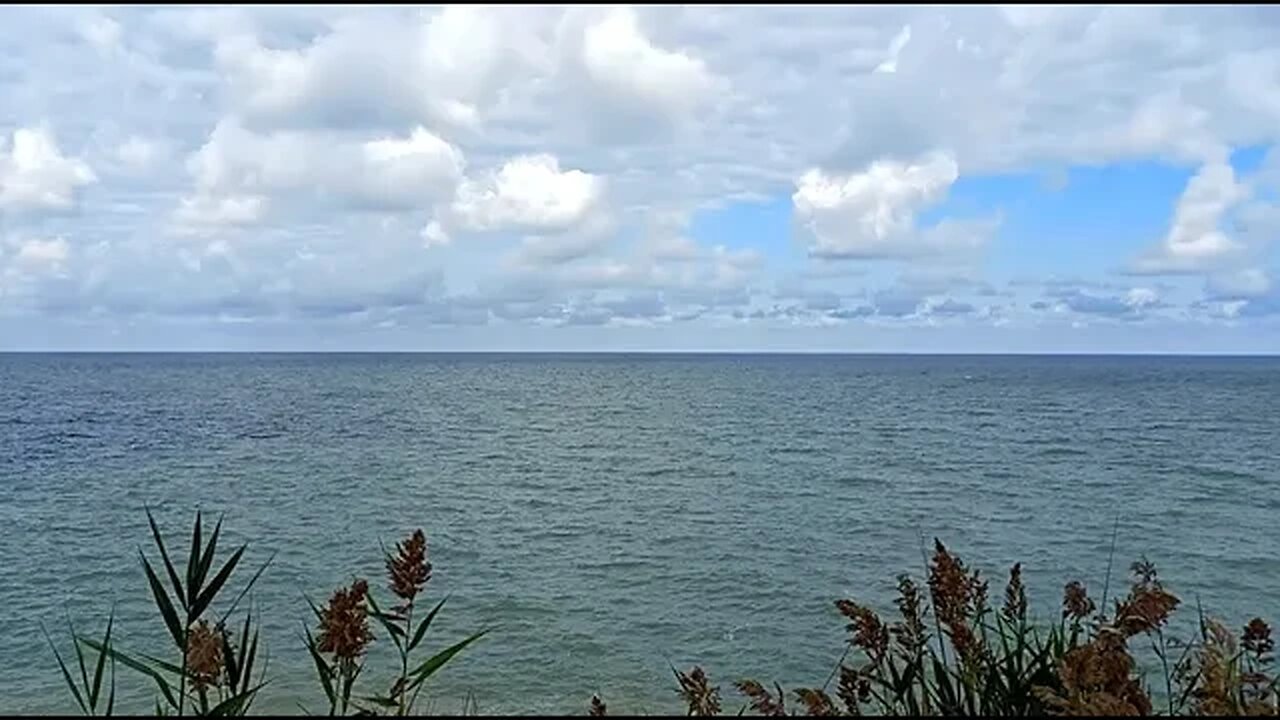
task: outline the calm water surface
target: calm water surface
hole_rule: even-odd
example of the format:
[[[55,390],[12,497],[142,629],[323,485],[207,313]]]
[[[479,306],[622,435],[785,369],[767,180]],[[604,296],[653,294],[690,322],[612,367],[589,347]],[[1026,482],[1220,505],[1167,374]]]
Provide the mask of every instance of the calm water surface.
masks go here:
[[[142,506],[150,503],[163,527],[184,536],[196,507],[225,515],[227,540],[251,540],[250,564],[279,551],[251,598],[263,617],[274,682],[258,707],[285,713],[319,705],[299,639],[308,596],[319,600],[354,573],[381,578],[379,547],[420,526],[427,531],[435,571],[428,596],[453,595],[433,630],[437,648],[489,623],[501,627],[439,674],[431,687],[436,711],[457,710],[469,692],[487,712],[581,712],[593,691],[619,710],[670,710],[675,699],[668,665],[700,663],[724,683],[748,674],[789,683],[821,683],[841,652],[842,626],[830,602],[845,595],[889,606],[896,573],[921,570],[920,538],[938,536],[994,576],[1021,559],[1037,612],[1050,615],[1066,579],[1080,578],[1100,592],[1114,523],[1119,516],[1118,565],[1146,553],[1176,592],[1239,625],[1256,613],[1280,619],[1280,359],[1091,357],[423,355],[0,355],[0,712],[48,712],[71,709],[38,621],[59,623],[65,610],[85,629],[98,629],[113,605],[127,649],[163,639],[135,553],[149,541]],[[124,709],[149,708],[147,689],[120,668]]]

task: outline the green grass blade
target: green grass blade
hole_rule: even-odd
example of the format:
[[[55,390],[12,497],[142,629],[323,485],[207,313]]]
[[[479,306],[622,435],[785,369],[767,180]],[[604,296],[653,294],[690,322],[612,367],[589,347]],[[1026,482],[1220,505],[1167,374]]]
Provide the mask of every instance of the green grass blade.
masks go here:
[[[419,645],[423,638],[427,629],[431,624],[437,614],[448,599],[448,595],[434,607],[422,621],[408,647],[409,651],[413,650]]]
[[[100,652],[98,656],[98,660],[94,675],[94,679],[90,692],[90,706],[96,708],[100,694],[101,685],[105,669],[108,656],[106,652]],[[109,649],[111,646],[111,636],[114,611],[109,616],[107,626],[102,643],[103,647]]]
[[[945,713],[953,713],[957,711],[956,695],[951,686],[948,669],[937,657],[933,657],[934,680],[938,691],[938,699]]]
[[[327,698],[332,706],[336,700],[336,696],[331,681],[332,670],[317,649],[316,644],[310,633],[309,629],[304,627],[307,640],[307,647],[315,665],[317,673]]]
[[[54,653],[65,681],[82,713],[88,715],[89,711],[78,688],[75,683],[66,665],[44,626],[41,622],[41,629]]]
[[[229,633],[224,632],[221,637],[226,677],[228,687],[234,688],[238,686],[240,674],[240,666],[239,661],[236,656],[236,649],[232,646]]]
[[[398,649],[403,650],[403,639],[407,639],[407,634],[403,628],[393,622],[396,618],[383,612],[378,608],[377,604],[372,595],[367,595],[367,601],[370,607],[369,615],[375,618],[386,630]]]
[[[201,513],[198,509],[196,519],[193,527],[192,540],[189,555],[186,574],[187,594],[186,603],[189,608],[195,604],[197,594],[200,589],[196,582],[201,550]],[[187,613],[192,622],[199,614],[193,613],[190,608]]]
[[[241,655],[241,673],[243,677],[248,677],[251,672],[252,659],[246,659],[248,656],[245,649],[248,645],[249,641],[249,632],[252,622],[252,613],[250,612],[246,617],[241,635],[239,647]],[[255,631],[255,645],[257,635]]]
[[[246,689],[250,681],[251,673],[256,657],[259,635],[258,630],[255,630],[250,646],[245,664],[242,670],[242,692],[246,691]]]
[[[193,602],[189,614],[194,619],[200,617],[229,578],[247,547],[247,545],[242,545],[219,571]]]
[[[178,575],[168,555],[163,539],[150,511],[149,508],[144,508],[146,513],[154,541],[159,551],[176,596],[183,605],[183,609],[186,609],[185,593]]]
[[[262,574],[273,561],[277,553],[273,553],[255,573],[250,580],[237,596],[229,608],[224,612],[219,621],[220,624],[225,622],[238,605],[243,598],[254,585]]]
[[[113,660],[118,661],[127,667],[151,678],[157,685],[171,707],[177,708],[177,701],[168,683],[157,671],[143,663],[128,656],[120,651],[113,648],[107,648],[90,639],[81,638],[80,641],[92,649],[109,654]]]
[[[412,689],[421,684],[450,660],[459,652],[485,635],[491,630],[485,629],[444,650],[430,658],[408,675],[413,678],[407,689]]]
[[[261,669],[259,673],[259,682],[266,682],[268,670],[270,667],[270,656],[269,647],[264,646],[264,651],[261,663]],[[244,709],[244,714],[248,715],[248,710],[252,705],[256,695],[248,700]],[[256,630],[253,645],[255,652],[250,654],[256,654],[257,638],[256,640]]]
[[[345,678],[342,687],[342,706],[344,709],[348,706],[353,688],[356,681],[364,668],[364,664],[361,663],[356,665],[353,673]]]
[[[111,660],[111,678],[107,704],[104,715],[109,716],[113,715],[116,692],[116,678],[115,661],[113,657]]]
[[[90,684],[82,650],[77,643],[73,643],[81,676],[82,686],[85,692],[89,692]],[[77,636],[71,619],[69,613],[66,617],[69,633],[73,639]],[[93,707],[93,703],[89,703],[89,707],[92,712]]]
[[[184,674],[182,668],[170,662],[157,658],[148,654],[139,652],[135,654],[161,670],[168,672],[179,678]]]
[[[227,698],[209,710],[207,715],[217,717],[242,715],[246,705],[258,691],[268,683],[263,682],[245,691]]]
[[[398,708],[398,703],[397,702],[388,698],[385,698],[373,696],[362,696],[357,699],[367,702],[369,702],[384,708]]]
[[[201,558],[196,573],[195,581],[192,585],[198,589],[202,586],[214,559],[222,522],[222,517],[220,516],[213,532]]]
[[[304,595],[304,598],[308,604],[316,618],[318,622],[323,622],[323,616],[321,611],[319,607],[314,604],[314,602]]]
[[[185,651],[185,634],[173,605],[162,585],[145,557],[139,548],[139,556],[141,560],[156,603],[162,615],[177,648]]]

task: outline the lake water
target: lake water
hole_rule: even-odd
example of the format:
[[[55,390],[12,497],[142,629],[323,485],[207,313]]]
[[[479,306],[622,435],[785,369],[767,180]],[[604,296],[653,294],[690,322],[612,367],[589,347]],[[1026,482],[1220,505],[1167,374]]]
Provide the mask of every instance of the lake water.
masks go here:
[[[159,649],[164,636],[136,556],[149,548],[144,502],[184,550],[195,508],[225,515],[224,542],[251,540],[242,579],[274,550],[279,554],[250,597],[263,618],[273,680],[257,707],[287,713],[321,706],[300,639],[307,595],[319,602],[354,573],[383,583],[379,548],[422,526],[435,568],[427,599],[452,594],[428,641],[429,651],[484,625],[501,626],[439,674],[429,687],[436,711],[458,710],[467,693],[487,712],[581,712],[594,691],[619,711],[676,709],[670,668],[700,663],[724,686],[727,710],[738,710],[728,681],[746,676],[820,685],[842,652],[843,626],[830,603],[847,595],[889,608],[897,572],[921,572],[920,538],[940,537],[971,563],[998,577],[1020,559],[1038,613],[1054,615],[1064,581],[1081,578],[1099,595],[1117,517],[1117,575],[1141,553],[1152,558],[1173,590],[1238,627],[1255,614],[1280,620],[1280,358],[641,355],[0,355],[0,712],[50,712],[72,708],[38,624],[44,618],[66,650],[63,613],[96,632],[114,605],[122,648]],[[150,708],[146,687],[120,668],[123,710]],[[391,671],[385,642],[376,643],[367,675],[384,682]]]

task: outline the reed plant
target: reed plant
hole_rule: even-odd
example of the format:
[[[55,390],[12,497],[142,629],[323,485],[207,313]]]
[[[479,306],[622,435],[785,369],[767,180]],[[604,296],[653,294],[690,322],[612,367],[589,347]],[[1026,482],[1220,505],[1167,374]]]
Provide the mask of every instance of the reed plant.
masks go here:
[[[1011,567],[997,606],[990,601],[989,581],[936,539],[932,555],[924,558],[925,577],[898,576],[894,615],[889,619],[851,598],[833,603],[847,635],[842,656],[821,684],[790,689],[745,677],[731,684],[741,698],[737,712],[767,716],[902,715],[919,716],[1280,715],[1271,626],[1254,617],[1237,632],[1197,608],[1198,634],[1184,641],[1169,636],[1169,621],[1184,602],[1164,585],[1154,565],[1144,559],[1131,564],[1129,590],[1108,610],[1109,576],[1098,604],[1080,581],[1063,586],[1060,613],[1050,622],[1032,620],[1020,563]],[[45,635],[72,699],[84,715],[112,715],[116,709],[116,667],[136,672],[153,686],[155,715],[246,716],[269,683],[265,645],[259,642],[259,620],[240,604],[272,562],[270,557],[236,591],[233,587],[248,545],[241,545],[218,562],[222,520],[205,539],[202,514],[196,513],[183,572],[148,508],[153,557],[138,549],[139,561],[167,644],[154,654],[120,646],[113,609],[100,636],[80,635],[67,620],[74,653],[64,656],[46,630]],[[420,659],[429,629],[449,598],[422,603],[432,575],[425,534],[419,529],[382,554],[389,596],[379,602],[376,589],[360,576],[334,591],[322,607],[308,600],[313,618],[302,626],[303,643],[331,715],[406,715],[419,714],[418,698],[428,680],[466,648],[492,630],[483,629]],[[684,671],[671,667],[679,697],[691,716],[717,716],[729,702],[701,666]],[[366,672],[369,646],[387,640],[396,650],[394,666],[374,680]],[[1139,669],[1134,652],[1148,650],[1160,666],[1153,683]],[[607,716],[605,699],[594,694],[586,709],[590,716]]]
[[[1155,567],[1144,559],[1131,565],[1132,585],[1110,614],[1093,602],[1083,584],[1071,581],[1064,588],[1060,618],[1048,624],[1031,622],[1020,563],[1011,568],[999,609],[988,603],[989,582],[936,540],[924,589],[906,574],[897,578],[897,619],[887,623],[873,609],[849,599],[835,601],[835,611],[845,620],[848,636],[845,654],[822,685],[785,690],[746,678],[732,684],[744,700],[737,714],[833,716],[839,715],[1062,716],[1213,715],[1275,716],[1279,713],[1271,627],[1260,618],[1253,618],[1238,634],[1199,612],[1199,637],[1180,643],[1165,637],[1169,620],[1182,601],[1161,583]],[[674,670],[678,692],[690,716],[712,716],[721,714],[720,692],[699,665],[686,672]],[[1158,690],[1147,685],[1137,667],[1130,644],[1146,638],[1161,667]],[[607,707],[598,696],[592,696],[589,714],[603,716]]]
[[[469,645],[488,633],[489,629],[482,630],[438,652],[419,664],[412,663],[412,655],[422,643],[428,629],[448,598],[442,599],[414,624],[415,602],[430,578],[432,566],[426,559],[426,540],[422,530],[417,530],[392,553],[384,552],[390,591],[400,602],[384,610],[378,605],[365,580],[356,578],[349,587],[336,590],[324,608],[310,605],[319,623],[319,634],[315,636],[306,628],[306,645],[329,705],[329,714],[346,714],[352,707],[364,714],[383,714],[401,716],[412,714],[425,681]],[[353,697],[354,687],[364,668],[365,651],[374,637],[369,625],[370,617],[377,621],[397,650],[401,668],[386,692]]]
[[[158,564],[138,548],[139,561],[157,614],[170,645],[156,655],[121,647],[114,637],[114,611],[100,640],[77,633],[67,618],[78,671],[78,680],[49,634],[44,631],[63,679],[79,710],[86,715],[111,715],[115,710],[116,664],[140,674],[155,687],[153,713],[159,716],[247,716],[259,692],[269,685],[265,649],[260,656],[259,623],[250,610],[236,615],[239,605],[271,563],[274,556],[264,561],[225,606],[221,601],[249,546],[239,545],[221,564],[216,563],[222,519],[205,539],[202,513],[196,512],[184,573],[179,572],[164,536],[149,509],[145,509]],[[331,715],[362,714],[410,715],[426,681],[469,645],[489,632],[484,629],[434,654],[417,665],[411,660],[445,601],[440,599],[426,614],[415,618],[415,609],[431,573],[424,532],[417,530],[384,557],[391,592],[399,601],[385,611],[378,606],[365,580],[359,579],[335,591],[324,608],[311,605],[317,623],[315,636],[304,623],[305,649],[310,654]],[[354,688],[364,669],[365,649],[377,638],[368,623],[372,617],[399,651],[399,666],[387,691],[353,697]]]

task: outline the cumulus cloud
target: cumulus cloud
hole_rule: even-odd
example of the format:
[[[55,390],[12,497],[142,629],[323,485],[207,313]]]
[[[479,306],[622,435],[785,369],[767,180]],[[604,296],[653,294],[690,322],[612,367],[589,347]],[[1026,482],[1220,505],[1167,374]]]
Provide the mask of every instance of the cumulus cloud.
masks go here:
[[[614,113],[631,117],[638,124],[655,122],[670,127],[678,127],[688,122],[717,89],[718,81],[702,59],[683,51],[665,49],[654,45],[641,29],[635,11],[629,8],[614,8],[606,15],[586,27],[581,38],[580,61],[589,85]]]
[[[601,209],[605,186],[603,178],[575,169],[562,171],[558,159],[548,154],[515,157],[487,177],[466,181],[459,187],[451,205],[452,216],[464,229],[479,232],[509,229],[538,234],[565,232],[581,225],[590,214]]]
[[[415,17],[406,18],[371,11],[340,16],[330,29],[302,48],[271,46],[243,28],[233,28],[217,38],[216,59],[224,74],[233,103],[254,124],[272,127],[339,128],[368,127],[389,128],[428,121],[450,127],[474,127],[497,97],[504,75],[530,57],[526,46],[537,41],[527,33],[529,9],[452,6]]]
[[[1280,59],[1267,14],[1255,8],[1059,7],[689,7],[671,11],[642,8],[154,8],[138,6],[50,13],[18,8],[9,16],[0,85],[9,101],[0,115],[0,233],[0,269],[5,285],[0,324],[13,307],[98,318],[172,312],[184,318],[340,318],[354,328],[399,328],[407,338],[422,325],[581,322],[615,330],[630,323],[690,323],[702,328],[751,323],[984,326],[999,319],[986,298],[1009,295],[1014,321],[1184,319],[1199,299],[1198,319],[1254,323],[1275,306],[1275,239],[1280,236],[1280,153],[1254,172],[1233,153],[1280,142]],[[1003,193],[1055,173],[1088,183],[1076,170],[1119,162],[1192,175],[1164,228],[1118,225],[1112,247],[1086,238],[1078,252],[1102,252],[1128,285],[1076,282],[1036,298],[1036,284],[993,290],[998,275],[1031,267],[1024,252],[1070,238],[1025,236],[1038,191]],[[1149,197],[1113,198],[1120,214]],[[1177,290],[1147,282],[1167,274]]]
[[[246,129],[232,120],[216,125],[205,144],[188,158],[187,167],[194,184],[194,193],[181,201],[175,220],[205,224],[249,224],[262,221],[274,195],[304,194],[310,202],[335,201],[355,210],[428,210],[451,195],[461,178],[466,164],[460,150],[420,126],[404,137],[384,136],[357,142],[339,134],[305,131],[279,131],[263,135]]]
[[[0,211],[48,210],[65,210],[75,205],[77,189],[98,181],[90,166],[80,159],[65,156],[60,149],[51,129],[46,126],[18,128],[12,134],[11,139],[0,136]]]
[[[407,138],[385,137],[363,143],[360,148],[361,154],[354,173],[344,182],[335,183],[338,187],[376,207],[406,208],[421,207],[432,199],[445,196],[454,189],[460,180],[465,166],[462,154],[456,147],[421,127],[416,127]]]
[[[1234,170],[1228,162],[1221,160],[1204,166],[1191,178],[1176,207],[1171,227],[1163,241],[1156,249],[1135,261],[1134,272],[1147,274],[1195,273],[1216,269],[1240,253],[1241,247],[1224,232],[1221,227],[1225,214],[1248,197],[1248,188],[1237,180]]]
[[[949,154],[938,152],[910,162],[883,160],[875,161],[863,171],[844,175],[832,175],[817,169],[811,169],[798,179],[792,198],[797,221],[807,233],[806,240],[811,254],[819,258],[850,259],[908,258],[927,254],[944,254],[982,247],[992,229],[987,222],[973,224],[955,221],[941,222],[923,229],[917,226],[917,216],[923,210],[940,202],[959,175],[957,164]]]

